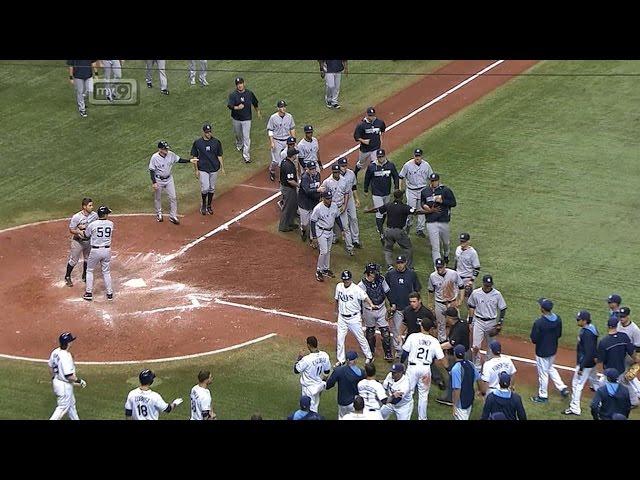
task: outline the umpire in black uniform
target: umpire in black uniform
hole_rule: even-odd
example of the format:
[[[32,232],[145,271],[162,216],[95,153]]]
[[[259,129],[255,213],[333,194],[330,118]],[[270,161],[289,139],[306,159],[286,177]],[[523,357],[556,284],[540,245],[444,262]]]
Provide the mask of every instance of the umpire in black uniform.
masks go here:
[[[299,227],[294,223],[298,203],[296,189],[298,185],[297,169],[293,159],[298,154],[298,150],[294,148],[289,148],[287,152],[287,156],[282,162],[280,166],[280,180],[283,203],[284,205],[281,214],[279,229],[280,232],[289,232],[294,230]]]
[[[403,319],[403,310],[409,306],[409,295],[413,292],[419,292],[422,287],[417,274],[413,269],[407,268],[407,258],[401,255],[396,258],[395,264],[395,268],[388,271],[385,275],[385,279],[390,288],[389,295],[390,308],[389,311],[390,321],[393,337],[394,348],[396,353],[396,357],[401,356],[402,342],[400,335],[400,331]]]

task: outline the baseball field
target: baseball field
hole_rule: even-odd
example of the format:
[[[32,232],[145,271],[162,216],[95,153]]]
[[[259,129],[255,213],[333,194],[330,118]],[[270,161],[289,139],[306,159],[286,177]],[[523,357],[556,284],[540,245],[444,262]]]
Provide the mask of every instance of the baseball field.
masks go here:
[[[6,314],[1,326],[0,354],[44,360],[55,346],[58,333],[68,329],[78,335],[73,354],[89,387],[75,392],[81,419],[122,419],[125,394],[137,385],[137,372],[150,367],[159,375],[153,387],[166,398],[187,397],[199,369],[212,369],[214,407],[220,419],[246,419],[255,411],[270,419],[283,418],[296,408],[300,387],[291,367],[307,335],[318,335],[321,347],[335,360],[335,329],[319,320],[332,320],[333,282],[314,282],[315,255],[293,234],[277,233],[278,210],[273,201],[179,256],[170,270],[157,267],[171,254],[276,192],[266,178],[267,140],[263,125],[280,98],[286,99],[298,125],[312,123],[327,159],[353,145],[354,120],[370,105],[375,105],[388,126],[492,62],[353,62],[342,89],[343,109],[326,110],[315,62],[209,61],[210,74],[208,87],[188,86],[185,70],[168,71],[170,96],[161,96],[156,88],[142,90],[139,106],[90,107],[88,119],[78,115],[64,62],[55,67],[38,62],[0,63],[1,117],[0,157],[8,175],[0,178],[0,229],[72,215],[86,194],[118,213],[152,213],[147,163],[158,140],[167,139],[176,153],[185,156],[206,119],[225,148],[225,176],[219,178],[214,216],[202,219],[198,214],[199,188],[190,166],[174,167],[182,225],[159,224],[150,216],[112,218],[122,228],[114,238],[116,298],[112,307],[73,301],[82,295],[81,284],[70,290],[60,285],[68,252],[66,221],[0,232],[0,299]],[[637,201],[630,191],[640,175],[637,165],[637,81],[638,61],[554,61],[521,68],[525,75],[489,77],[494,84],[472,93],[482,79],[463,87],[389,132],[384,140],[390,159],[400,168],[417,146],[459,201],[452,214],[452,238],[460,231],[470,232],[484,272],[492,274],[508,305],[504,334],[505,353],[534,359],[528,333],[539,311],[536,298],[551,297],[565,325],[559,364],[572,367],[577,330],[573,316],[580,309],[589,309],[600,332],[606,331],[606,296],[615,291],[634,312],[634,259],[640,231],[633,220]],[[0,361],[0,419],[47,419],[56,405],[45,364],[3,357]],[[255,120],[252,133],[253,164],[245,165],[234,148],[225,100],[240,73],[261,102],[263,121]],[[339,246],[332,252],[332,270],[352,269],[357,280],[367,261],[384,262],[372,215],[359,215],[364,249],[349,258]],[[536,390],[535,366],[516,362],[519,373],[517,384],[530,419],[560,419],[567,402],[551,389],[550,403],[540,406],[527,400]],[[423,285],[430,270],[430,248],[413,236],[416,268]],[[188,359],[154,364],[140,361],[213,351],[269,336],[240,348]],[[144,278],[151,292],[127,295],[120,282]],[[336,419],[335,392],[323,393],[319,413]],[[124,78],[136,78],[143,85],[143,61],[125,62]],[[420,88],[426,99],[412,98],[413,105],[392,104],[426,78]],[[450,419],[450,408],[430,401],[429,418]],[[456,65],[458,76],[414,76],[407,73],[440,72]],[[83,365],[83,361],[130,360],[128,365]],[[276,309],[316,320],[295,319],[264,310]],[[192,304],[170,303],[185,291]],[[590,418],[585,404],[592,394],[584,392],[582,419]],[[386,373],[387,364],[377,362],[380,380]],[[363,208],[371,206],[371,197],[361,193]],[[448,102],[458,102],[455,109],[439,112]],[[187,62],[169,62],[169,67],[185,67]],[[165,418],[186,419],[186,411]],[[571,372],[561,370],[565,382],[570,382]],[[472,418],[481,414],[478,400]]]

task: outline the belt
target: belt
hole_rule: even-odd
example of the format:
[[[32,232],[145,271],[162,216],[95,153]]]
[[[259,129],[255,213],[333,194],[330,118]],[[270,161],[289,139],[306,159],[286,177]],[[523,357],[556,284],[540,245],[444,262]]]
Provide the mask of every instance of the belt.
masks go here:
[[[275,138],[274,136],[274,139],[278,141],[285,142],[287,141],[287,138],[281,139]]]
[[[159,176],[156,177],[161,180],[166,180],[170,178],[172,176],[170,175],[165,177]]]
[[[74,235],[73,238],[75,240],[79,242],[86,242],[90,240],[87,238],[82,238]]]
[[[110,244],[109,246],[93,246],[92,244],[91,248],[93,249],[106,248],[104,249],[109,248],[110,248]]]
[[[445,304],[445,305],[453,302],[455,300],[447,301],[442,301],[434,300],[438,303]]]
[[[406,187],[410,190],[424,190],[422,189],[426,188],[426,186],[424,187],[418,187],[416,188]]]
[[[476,315],[474,315],[474,317],[479,319],[483,321],[488,321],[497,319],[495,318],[497,317],[491,318],[483,318]]]
[[[379,411],[379,409],[371,408],[369,408],[368,411],[375,412]]]
[[[353,314],[339,314],[344,317],[349,318],[356,315],[355,313]]]
[[[410,362],[409,361],[409,365],[414,366],[419,365],[418,363]],[[430,365],[430,363],[422,362],[421,361],[422,365],[426,366]]]
[[[333,228],[326,228],[320,227],[316,225],[316,227],[322,229],[320,230],[329,231],[333,231]]]

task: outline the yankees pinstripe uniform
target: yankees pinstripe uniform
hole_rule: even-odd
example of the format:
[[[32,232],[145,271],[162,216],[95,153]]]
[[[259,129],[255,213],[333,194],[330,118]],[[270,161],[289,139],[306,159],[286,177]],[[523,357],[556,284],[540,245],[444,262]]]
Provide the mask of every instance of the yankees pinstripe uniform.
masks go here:
[[[340,157],[337,162],[340,168],[341,175],[344,181],[345,192],[348,193],[348,198],[345,213],[345,218],[347,222],[349,234],[351,242],[355,248],[360,248],[359,226],[356,207],[359,207],[360,203],[357,195],[357,178],[354,172],[347,167],[347,159],[344,157]],[[343,224],[346,222],[343,218]]]
[[[208,60],[198,60],[199,66],[199,70],[198,79],[202,87],[209,85],[206,79],[207,75],[207,68]],[[190,60],[188,65],[189,73],[189,81],[190,85],[195,85],[196,67],[196,60]]]
[[[345,249],[349,255],[353,255],[353,244],[348,217],[347,206],[348,199],[351,191],[347,183],[347,179],[341,175],[339,165],[335,164],[332,167],[332,175],[326,178],[322,184],[326,191],[332,191],[332,205],[335,205],[339,212],[342,225],[345,232],[344,238],[345,242]],[[334,236],[333,243],[337,242],[337,236]],[[334,235],[337,229],[334,226]]]
[[[332,197],[331,191],[326,191],[321,194],[322,201],[315,206],[310,216],[311,234],[311,239],[317,239],[319,252],[317,266],[316,279],[321,282],[323,275],[334,276],[330,269],[330,258],[333,236],[333,231],[334,223],[337,222],[341,230],[343,229],[338,208],[334,204],[329,203]]]
[[[423,154],[421,149],[414,150],[414,157],[405,163],[398,175],[400,179],[405,181],[406,187],[406,195],[407,205],[413,208],[421,209],[420,196],[423,189],[427,187],[429,180],[429,176],[433,171],[429,163],[421,158]],[[425,216],[421,215],[417,217],[416,233],[420,236],[425,236],[425,230],[426,220]],[[414,217],[410,216],[407,218],[406,229],[408,234]],[[402,181],[400,187],[402,190]]]
[[[91,249],[87,264],[87,273],[85,293],[83,297],[87,301],[92,301],[92,294],[94,278],[94,270],[97,265],[101,265],[104,282],[108,300],[113,299],[113,293],[111,276],[110,272],[111,246],[113,232],[115,228],[113,222],[106,218],[111,211],[107,206],[101,206],[98,210],[98,219],[87,225],[84,235],[90,239]]]
[[[100,60],[104,71],[104,78],[106,82],[109,82],[111,80],[119,80],[122,76],[122,65],[121,67],[123,61],[119,60]],[[117,89],[115,85],[111,83],[107,83],[106,86],[106,97],[109,102],[113,102],[113,101],[118,99],[118,94]]]
[[[465,285],[465,295],[468,299],[472,291],[474,282],[480,271],[480,263],[477,252],[469,243],[470,237],[469,233],[461,233],[459,237],[460,245],[456,247],[455,254],[456,261],[455,265],[455,269],[459,274]]]
[[[428,282],[428,292],[434,295],[434,307],[438,332],[438,339],[443,343],[446,339],[446,321],[444,313],[449,306],[456,306],[461,303],[464,290],[464,283],[457,272],[444,266],[444,262],[440,259],[436,260],[436,271],[430,274]]]
[[[469,320],[473,327],[473,334],[472,347],[474,351],[474,363],[477,369],[480,369],[480,357],[479,352],[486,335],[487,339],[487,344],[494,340],[496,336],[489,336],[488,333],[495,327],[503,322],[507,305],[501,293],[497,289],[493,288],[493,281],[490,275],[483,276],[483,287],[474,289],[467,302],[469,309]],[[487,359],[491,358],[494,354],[487,348]],[[500,319],[498,319],[498,310],[500,310]]]
[[[397,420],[410,420],[414,405],[413,394],[411,387],[409,378],[404,373],[404,366],[401,364],[393,364],[392,369],[383,381],[383,387],[388,395],[401,399],[397,403],[389,402],[382,406],[380,412],[382,416],[386,421],[392,413],[395,413]]]
[[[283,99],[277,102],[278,112],[271,115],[267,124],[267,132],[269,137],[271,148],[271,162],[269,166],[270,180],[275,182],[275,169],[279,164],[281,160],[279,156],[280,152],[286,147],[286,141],[289,136],[295,137],[295,121],[291,114],[286,112],[287,103]]]
[[[169,94],[168,87],[166,72],[165,70],[166,66],[166,60],[145,60],[145,78],[146,84],[148,88],[152,88],[152,77],[153,73],[152,71],[154,63],[157,65],[159,76],[160,85],[161,93],[167,95]]]
[[[71,273],[78,261],[82,253],[84,259],[83,266],[82,281],[86,280],[87,261],[91,251],[89,240],[84,234],[87,225],[98,218],[97,213],[93,212],[93,201],[89,198],[85,197],[82,202],[82,210],[72,216],[69,225],[69,230],[73,235],[71,242],[70,253],[66,269],[65,280],[67,286],[72,287]]]

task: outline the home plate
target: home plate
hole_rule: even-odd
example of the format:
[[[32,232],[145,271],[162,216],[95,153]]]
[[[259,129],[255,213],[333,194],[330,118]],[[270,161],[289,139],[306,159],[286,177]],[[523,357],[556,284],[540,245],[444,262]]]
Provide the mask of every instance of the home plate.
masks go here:
[[[125,282],[122,284],[125,286],[133,288],[140,288],[145,287],[147,286],[146,282],[143,279],[139,278],[135,278],[137,279],[132,279]]]

